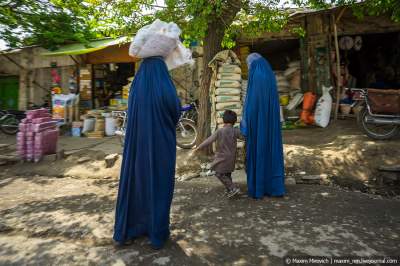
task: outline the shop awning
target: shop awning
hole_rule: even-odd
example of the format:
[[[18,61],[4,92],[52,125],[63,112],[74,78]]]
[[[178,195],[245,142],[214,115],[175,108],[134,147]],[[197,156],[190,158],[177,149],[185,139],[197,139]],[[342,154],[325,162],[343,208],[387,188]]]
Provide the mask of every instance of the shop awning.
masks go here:
[[[78,55],[90,53],[100,50],[104,49],[110,46],[122,44],[128,42],[128,37],[119,37],[121,38],[113,39],[105,39],[92,41],[86,44],[81,43],[65,45],[54,51],[48,51],[41,54],[43,55],[49,56],[66,55]]]

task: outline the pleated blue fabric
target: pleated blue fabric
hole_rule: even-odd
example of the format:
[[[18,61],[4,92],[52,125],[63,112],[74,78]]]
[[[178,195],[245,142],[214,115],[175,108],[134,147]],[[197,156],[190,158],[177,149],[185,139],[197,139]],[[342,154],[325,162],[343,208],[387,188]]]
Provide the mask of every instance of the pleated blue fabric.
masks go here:
[[[128,117],[120,179],[115,218],[114,234],[113,239],[121,244],[142,235],[147,235],[155,248],[161,248],[170,235],[169,228],[170,208],[172,200],[174,187],[176,152],[176,125],[180,116],[180,102],[165,63],[161,56],[144,59],[134,80],[129,94]]]
[[[285,193],[284,176],[284,164],[280,117],[280,110],[279,97],[277,89],[276,78],[269,63],[261,55],[253,56],[250,58],[248,87],[242,116],[241,131],[246,139],[246,163],[248,194],[251,197],[258,199],[264,196],[283,196]]]

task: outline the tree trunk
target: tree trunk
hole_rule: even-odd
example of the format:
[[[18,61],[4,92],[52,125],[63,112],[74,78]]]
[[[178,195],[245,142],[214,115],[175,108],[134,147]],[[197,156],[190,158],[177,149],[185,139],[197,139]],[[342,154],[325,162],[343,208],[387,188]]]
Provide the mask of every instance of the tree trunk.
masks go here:
[[[203,41],[204,54],[203,56],[204,62],[203,64],[204,68],[200,88],[199,104],[198,129],[198,136],[197,145],[204,141],[211,133],[210,123],[211,113],[211,107],[209,91],[212,74],[212,70],[208,67],[208,63],[213,59],[216,54],[222,50],[221,44],[224,36],[225,30],[233,21],[243,2],[239,0],[232,0],[228,2],[219,16],[210,17],[210,22],[208,25],[207,33]],[[211,146],[207,153],[211,153]]]
[[[207,36],[203,39],[204,47],[204,52],[203,57],[204,61],[203,66],[203,74],[200,87],[199,104],[198,128],[198,132],[199,136],[197,145],[204,141],[211,133],[210,123],[211,111],[211,107],[209,91],[212,74],[212,71],[208,64],[219,51],[221,51],[221,44],[224,34],[224,28],[223,24],[219,24],[215,22],[209,25],[209,29]]]

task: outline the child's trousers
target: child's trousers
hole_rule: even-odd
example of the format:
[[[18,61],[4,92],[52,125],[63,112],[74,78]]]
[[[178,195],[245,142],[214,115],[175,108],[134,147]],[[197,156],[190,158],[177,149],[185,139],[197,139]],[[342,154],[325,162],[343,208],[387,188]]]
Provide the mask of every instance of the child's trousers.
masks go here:
[[[232,181],[231,173],[216,173],[216,176],[225,187],[226,188],[228,192],[233,190],[236,187]]]

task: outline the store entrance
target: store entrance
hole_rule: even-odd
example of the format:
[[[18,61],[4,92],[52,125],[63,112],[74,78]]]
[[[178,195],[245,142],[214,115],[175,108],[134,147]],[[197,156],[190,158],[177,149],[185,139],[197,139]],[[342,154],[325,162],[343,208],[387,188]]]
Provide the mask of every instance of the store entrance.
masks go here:
[[[95,108],[100,108],[107,107],[113,105],[126,104],[128,100],[124,98],[123,88],[129,85],[134,75],[135,71],[135,63],[112,63],[110,64],[98,64],[93,66],[94,92],[94,98]]]

